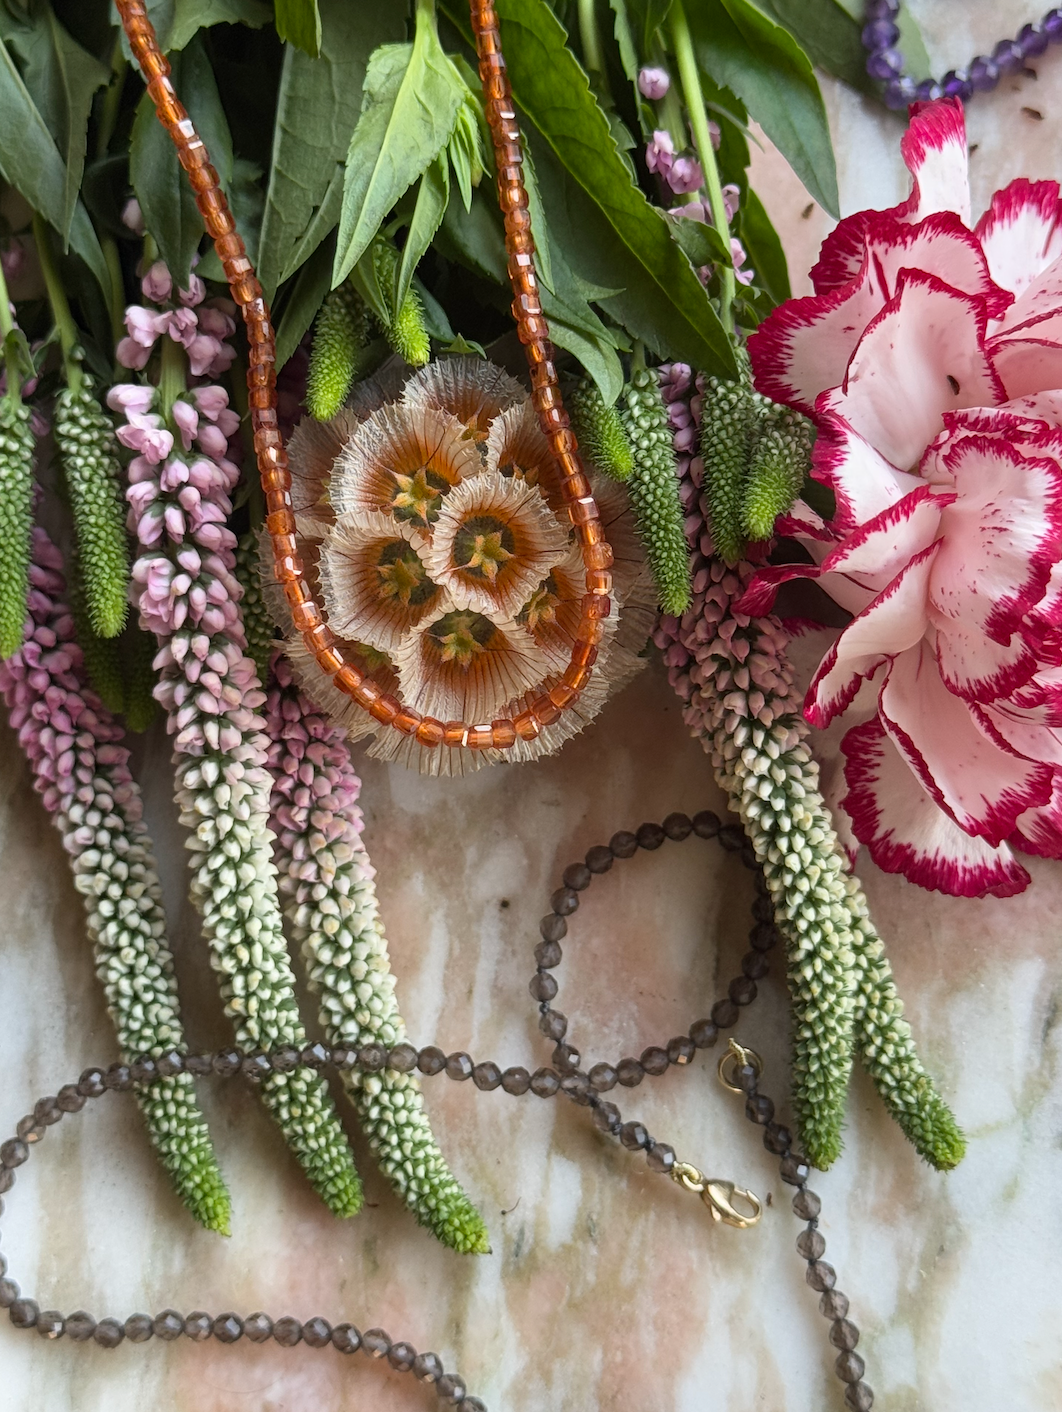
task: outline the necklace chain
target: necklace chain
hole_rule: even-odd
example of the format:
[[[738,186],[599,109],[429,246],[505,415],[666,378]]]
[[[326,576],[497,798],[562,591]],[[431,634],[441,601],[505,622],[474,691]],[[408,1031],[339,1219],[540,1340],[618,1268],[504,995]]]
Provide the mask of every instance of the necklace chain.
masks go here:
[[[1051,8],[1040,21],[1024,25],[1014,40],[1005,39],[996,44],[991,55],[978,55],[964,68],[950,70],[939,80],[930,77],[917,83],[905,70],[905,59],[897,45],[901,35],[897,22],[903,0],[867,0],[862,40],[867,51],[866,70],[873,79],[883,82],[883,99],[891,109],[904,109],[912,102],[954,97],[967,101],[976,93],[993,90],[1003,76],[1023,71],[1029,59],[1043,54],[1051,43],[1062,43],[1062,8]]]

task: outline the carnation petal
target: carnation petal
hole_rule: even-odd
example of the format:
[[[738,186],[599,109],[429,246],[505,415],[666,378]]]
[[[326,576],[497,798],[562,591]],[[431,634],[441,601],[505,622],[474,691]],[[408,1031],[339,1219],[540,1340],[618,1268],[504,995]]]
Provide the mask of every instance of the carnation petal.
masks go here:
[[[816,419],[819,430],[813,451],[813,475],[833,490],[836,504],[833,524],[843,531],[868,521],[919,487],[919,477],[897,469],[857,432],[845,418],[831,409],[844,396],[839,389],[820,398]]]
[[[947,689],[930,646],[924,641],[893,660],[879,699],[879,712],[885,728],[923,786],[964,831],[984,838],[998,846],[1010,833],[1019,814],[1046,802],[1051,790],[1051,768],[1003,749],[980,729],[967,703]]]
[[[919,485],[917,489],[857,527],[821,563],[824,572],[844,574],[875,593],[882,591],[908,561],[932,544],[938,533],[942,509],[954,499],[953,495],[940,492],[930,485]]]
[[[1009,750],[1025,757],[1049,763],[1062,769],[1062,724],[1057,710],[1047,701],[1034,706],[1024,706],[1011,699],[998,700],[982,705],[975,704],[971,708],[982,729],[1005,750]]]
[[[1044,597],[1054,566],[1062,553],[1062,443],[1054,432],[1033,440],[1033,445],[1054,455],[1025,456],[1001,438],[974,435],[958,438],[944,457],[956,493],[941,515],[942,544],[929,583],[934,616],[981,630],[1001,644],[1008,644],[1025,614]],[[943,622],[937,622],[942,632],[949,630]]]
[[[1005,843],[995,846],[962,831],[924,790],[884,730],[878,717],[849,730],[842,743],[848,792],[841,803],[851,819],[855,836],[867,846],[874,862],[885,872],[898,873],[925,888],[961,897],[1008,896],[1023,891],[1031,880]]]
[[[1008,841],[1015,847],[1027,853],[1037,856],[1056,859],[1062,856],[1062,771],[1055,775],[1052,796],[1045,805],[1030,810],[1019,817]]]
[[[955,212],[966,225],[970,225],[971,213],[966,132],[962,103],[955,99],[943,98],[929,103],[917,103],[911,106],[909,124],[900,144],[902,157],[913,177],[913,190],[908,200],[895,210],[916,223],[934,212],[947,211]]]
[[[1030,680],[1037,668],[1037,657],[1019,632],[1015,633],[1009,643],[1001,643],[989,637],[972,623],[937,620],[936,645],[938,664],[942,679],[950,692],[962,697],[969,703],[993,701],[1014,691]]]
[[[838,412],[882,455],[902,470],[917,466],[926,447],[943,428],[943,414],[960,408],[994,406],[1007,399],[985,351],[986,316],[983,301],[950,288],[934,277],[907,270],[900,275],[899,290],[866,329],[849,364],[841,394],[829,400],[830,409]]]
[[[993,196],[990,206],[978,222],[974,232],[984,251],[992,277],[997,283],[1019,297],[1062,253],[1062,202],[1059,198],[1059,184],[1054,181],[1032,182],[1025,178],[1018,178]]]
[[[850,704],[863,680],[873,674],[883,663],[899,654],[904,654],[922,638],[928,624],[926,614],[926,587],[938,545],[932,544],[911,559],[884,590],[845,627],[822,661],[809,689],[805,704],[805,716],[812,725],[824,726]]]
[[[1005,391],[1005,401],[1037,394],[1046,388],[1051,389],[1062,387],[1062,342],[1053,342],[1043,338],[1013,337],[997,338],[989,341],[986,349],[997,378]]]

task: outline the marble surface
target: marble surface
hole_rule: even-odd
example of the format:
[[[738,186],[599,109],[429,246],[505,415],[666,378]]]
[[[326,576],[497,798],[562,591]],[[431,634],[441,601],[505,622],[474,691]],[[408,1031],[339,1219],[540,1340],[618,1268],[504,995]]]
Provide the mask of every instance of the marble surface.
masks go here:
[[[772,1203],[754,1232],[712,1227],[701,1205],[600,1136],[578,1109],[434,1080],[427,1097],[441,1142],[490,1225],[493,1255],[463,1259],[437,1246],[400,1207],[352,1132],[367,1190],[367,1210],[341,1226],[315,1201],[256,1102],[242,1087],[211,1085],[202,1094],[234,1197],[234,1234],[228,1242],[195,1230],[159,1176],[130,1100],[113,1097],[54,1131],[15,1187],[0,1225],[14,1276],[45,1305],[119,1315],[171,1306],[343,1317],[438,1351],[497,1412],[828,1412],[843,1405],[815,1296],[805,1286],[786,1189],[707,1056],[634,1092],[621,1105],[695,1163],[751,1187]],[[813,1182],[823,1201],[822,1231],[847,1293],[882,1412],[1025,1412],[1062,1405],[1058,1263],[1062,1254],[1059,916],[1062,870],[1033,859],[1033,886],[1019,899],[976,903],[937,898],[861,866],[922,1050],[970,1135],[969,1155],[956,1173],[940,1177],[919,1163],[857,1073],[843,1160]],[[538,919],[564,865],[619,827],[719,803],[705,757],[687,736],[661,671],[651,667],[555,760],[440,783],[365,761],[363,800],[403,1007],[413,1038],[517,1064],[548,1061],[526,988]],[[628,862],[595,886],[572,926],[559,1001],[588,1057],[616,1057],[679,1032],[707,1008],[736,968],[747,923],[748,881],[717,847],[694,840]],[[33,1100],[115,1052],[62,853],[6,727],[0,730],[0,996],[0,1131],[8,1133]],[[0,1321],[0,1406],[54,1412],[296,1412],[433,1407],[433,1395],[390,1370],[322,1350],[149,1344],[105,1352],[16,1333]],[[1017,173],[1062,176],[1062,53],[971,109],[975,205]],[[184,888],[184,862],[169,791],[166,741],[152,737],[138,764],[160,850],[190,1038],[202,1046],[227,1035]],[[896,201],[905,187],[896,149],[900,124],[857,97],[827,85],[846,210]],[[1031,17],[1020,0],[966,9],[954,0],[924,0],[916,6],[941,69]],[[759,186],[786,235],[796,274],[829,226],[774,157],[763,155]],[[785,987],[774,977],[740,1026],[741,1036],[766,1054],[768,1091],[782,1091],[786,1048]]]

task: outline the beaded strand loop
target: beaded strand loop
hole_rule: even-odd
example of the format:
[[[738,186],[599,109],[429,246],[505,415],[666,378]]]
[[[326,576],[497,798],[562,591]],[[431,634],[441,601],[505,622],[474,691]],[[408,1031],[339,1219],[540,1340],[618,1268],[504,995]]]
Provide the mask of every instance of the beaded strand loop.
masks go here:
[[[429,747],[510,750],[518,739],[533,740],[573,702],[589,680],[610,608],[612,554],[561,397],[553,351],[539,297],[527,194],[523,179],[521,138],[503,58],[497,16],[491,0],[470,0],[487,116],[493,138],[517,331],[529,364],[534,405],[557,462],[563,496],[579,541],[586,574],[586,590],[570,662],[555,685],[535,696],[529,693],[519,714],[484,724],[440,721],[418,713],[387,692],[345,656],[325,620],[297,549],[290,472],[276,411],[275,338],[268,307],[205,146],[175,92],[166,60],[142,0],[115,0],[122,23],[159,118],[174,143],[234,298],[243,313],[249,346],[248,397],[254,445],[265,501],[265,526],[272,542],[275,578],[283,588],[297,632],[336,687],[381,722]]]

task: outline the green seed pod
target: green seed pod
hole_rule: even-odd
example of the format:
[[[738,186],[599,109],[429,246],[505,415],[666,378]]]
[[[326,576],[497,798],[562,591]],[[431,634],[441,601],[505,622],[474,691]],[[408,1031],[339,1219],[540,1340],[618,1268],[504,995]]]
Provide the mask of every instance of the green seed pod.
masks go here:
[[[741,505],[741,526],[750,541],[765,541],[772,537],[776,518],[788,510],[800,493],[809,468],[812,433],[810,424],[804,417],[767,402],[757,428]]]
[[[689,605],[691,590],[689,555],[684,532],[684,515],[679,496],[679,480],[667,410],[660,392],[657,372],[644,368],[632,370],[631,381],[625,391],[623,421],[633,449],[634,465],[626,484],[635,516],[636,526],[644,547],[662,607],[668,613],[679,617]]]
[[[5,659],[18,650],[22,643],[26,619],[32,507],[34,440],[30,424],[30,409],[21,401],[6,397],[0,403],[0,543],[4,547],[0,559],[0,659]]]
[[[626,482],[634,467],[633,450],[617,408],[605,405],[597,386],[590,379],[582,379],[567,400],[574,430],[584,459],[617,481]]]
[[[328,420],[335,416],[343,405],[355,378],[361,375],[366,348],[371,338],[371,320],[365,305],[351,285],[346,282],[327,296],[317,317],[312,345],[307,386],[307,408],[316,420]]]
[[[754,421],[753,396],[745,369],[743,375],[733,382],[710,377],[705,383],[701,431],[701,449],[704,468],[703,492],[708,512],[709,527],[717,554],[728,563],[737,563],[744,555],[745,537],[742,527],[742,507],[749,462],[750,437]]]
[[[121,631],[128,613],[129,555],[120,485],[121,471],[113,425],[93,394],[91,379],[85,376],[80,390],[64,389],[56,400],[54,434],[70,497],[78,549],[84,579],[88,616],[94,630],[102,638],[113,638]]]
[[[410,287],[403,300],[400,309],[385,331],[392,348],[408,364],[417,367],[427,364],[430,358],[430,338],[426,326],[423,305],[415,289]],[[400,255],[393,244],[385,238],[377,238],[372,245],[373,270],[387,309],[392,308]]]
[[[259,682],[264,685],[268,681],[269,667],[276,640],[276,627],[266,605],[259,576],[259,549],[257,532],[251,529],[240,539],[236,552],[235,575],[243,590],[243,595],[239,606],[247,642],[247,654],[255,664]]]
[[[121,645],[116,638],[101,638],[94,629],[89,615],[86,592],[76,548],[68,556],[68,599],[74,622],[77,643],[82,652],[85,669],[91,686],[105,706],[115,715],[125,712],[125,684]]]

